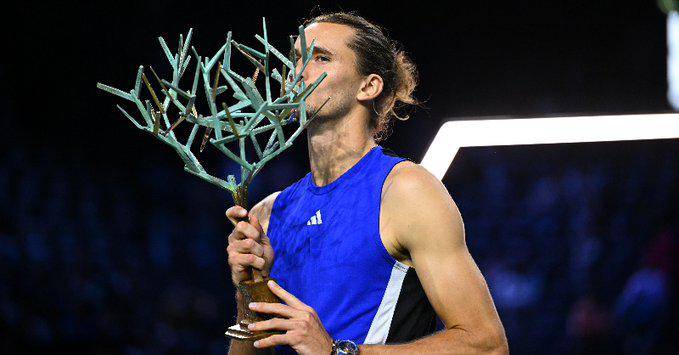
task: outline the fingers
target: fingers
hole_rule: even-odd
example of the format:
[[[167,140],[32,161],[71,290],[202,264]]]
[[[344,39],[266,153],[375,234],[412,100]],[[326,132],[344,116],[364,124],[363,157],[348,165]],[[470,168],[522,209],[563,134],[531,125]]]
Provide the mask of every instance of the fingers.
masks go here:
[[[265,265],[265,261],[264,259],[253,254],[230,253],[228,257],[228,262],[234,272],[240,272],[246,267],[250,266],[255,268],[259,270],[263,269]]]
[[[226,250],[228,254],[228,262],[232,272],[232,280],[236,284],[247,278],[248,272],[247,267],[252,267],[261,271],[263,276],[268,276],[268,271],[267,260],[271,261],[273,258],[273,252],[269,243],[257,218],[242,207],[237,205],[229,208],[225,214],[234,225],[234,228],[228,237],[228,246]]]
[[[284,345],[289,344],[289,342],[287,334],[278,334],[253,342],[254,347],[259,348],[265,348],[280,345]]]
[[[275,314],[287,318],[303,317],[303,312],[290,306],[280,303],[257,302],[253,302],[248,305],[250,309],[259,313]]]
[[[276,295],[288,305],[294,308],[302,310],[307,310],[311,308],[309,307],[293,295],[285,290],[273,280],[270,280],[267,284],[273,293]]]
[[[294,321],[289,319],[275,318],[267,320],[249,324],[248,329],[252,331],[280,330],[285,330],[285,331],[294,329],[297,327]]]
[[[264,247],[253,239],[249,239],[236,240],[232,241],[227,248],[227,252],[230,253],[253,254],[260,257],[263,257],[264,251]]]
[[[244,208],[240,206],[236,205],[227,209],[226,214],[227,218],[231,221],[232,224],[236,225],[238,221],[247,217],[248,211]]]
[[[249,223],[257,230],[261,232],[263,232],[263,230],[257,218],[253,213],[249,214]]]
[[[239,240],[249,238],[259,242],[261,235],[259,230],[249,223],[244,221],[239,221],[233,231],[229,237],[229,243],[235,240]]]
[[[247,222],[242,221],[237,224],[236,228],[237,230],[248,238],[252,239],[256,241],[259,241],[261,235],[260,231],[256,228],[252,224]]]

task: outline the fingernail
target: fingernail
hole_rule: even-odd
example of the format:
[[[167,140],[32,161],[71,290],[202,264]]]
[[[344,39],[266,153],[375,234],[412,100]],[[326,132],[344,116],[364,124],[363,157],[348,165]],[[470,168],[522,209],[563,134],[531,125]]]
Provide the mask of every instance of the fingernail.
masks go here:
[[[259,347],[259,341],[256,341],[253,343],[254,347]]]
[[[248,326],[248,330],[249,328],[250,330],[254,329],[254,323],[250,323],[252,324],[248,324],[247,328]]]
[[[273,287],[277,286],[276,285],[276,284],[273,280],[269,280],[271,281],[268,281],[268,286]]]
[[[248,303],[250,304],[248,305],[250,309],[252,309],[256,308],[257,304],[254,302],[250,302],[252,303]]]

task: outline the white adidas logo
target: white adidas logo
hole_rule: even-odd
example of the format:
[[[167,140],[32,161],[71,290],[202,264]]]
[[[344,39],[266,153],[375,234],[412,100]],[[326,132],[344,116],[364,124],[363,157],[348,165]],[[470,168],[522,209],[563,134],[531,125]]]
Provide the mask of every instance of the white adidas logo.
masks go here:
[[[318,225],[322,224],[322,221],[321,214],[320,210],[317,210],[315,214],[307,221],[307,225]]]

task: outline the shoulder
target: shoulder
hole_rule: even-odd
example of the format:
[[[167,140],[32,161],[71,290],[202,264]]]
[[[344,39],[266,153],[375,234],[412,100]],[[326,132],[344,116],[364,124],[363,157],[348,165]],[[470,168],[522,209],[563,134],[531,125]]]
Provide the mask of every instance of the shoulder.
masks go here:
[[[432,174],[420,165],[409,161],[405,161],[396,165],[387,177],[383,188],[382,195],[383,201],[389,202],[394,201],[401,202],[405,199],[415,203],[431,203],[452,201],[445,186]]]
[[[395,165],[392,170],[386,178],[383,190],[383,196],[395,190],[402,192],[401,190],[405,189],[421,187],[428,187],[435,188],[437,184],[442,186],[439,180],[420,165],[410,161],[404,161]]]
[[[424,234],[428,240],[432,238],[445,238],[457,243],[464,243],[464,230],[461,215],[455,203],[442,182],[427,170],[418,164],[408,161],[396,165],[386,179],[382,192],[382,206],[386,218],[392,221],[392,229],[391,234],[398,240],[398,244],[406,248],[411,244],[420,242]]]
[[[258,203],[253,207],[252,206],[251,212],[257,219],[265,232],[267,231],[272,209],[275,201],[281,192],[282,191],[278,191],[271,194]]]

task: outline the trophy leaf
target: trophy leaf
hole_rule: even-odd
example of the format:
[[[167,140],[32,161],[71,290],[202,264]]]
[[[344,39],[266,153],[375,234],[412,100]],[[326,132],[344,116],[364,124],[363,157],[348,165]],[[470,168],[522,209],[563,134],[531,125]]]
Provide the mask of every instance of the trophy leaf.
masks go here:
[[[290,53],[287,57],[270,43],[265,19],[262,19],[262,35],[255,35],[255,39],[263,46],[262,50],[234,41],[231,31],[227,32],[225,42],[213,56],[200,56],[195,47],[190,44],[193,37],[193,28],[189,29],[188,34],[179,36],[177,52],[173,53],[162,36],[158,37],[161,48],[169,63],[172,71],[171,79],[162,79],[153,67],[148,66],[161,93],[154,89],[141,65],[137,70],[133,89],[128,92],[97,82],[97,88],[134,103],[141,116],[141,120],[134,117],[120,106],[116,105],[119,111],[138,128],[151,134],[159,140],[173,148],[183,162],[186,171],[212,184],[229,191],[236,202],[246,207],[248,186],[264,165],[287,149],[315,117],[330,97],[308,119],[306,99],[326,77],[325,72],[308,87],[302,80],[302,74],[312,59],[315,41],[308,46],[303,27],[298,27],[298,37],[302,46],[300,70],[296,71],[297,58],[294,49],[294,37],[290,36]],[[207,172],[192,150],[193,143],[201,126],[204,130],[199,152],[203,151],[208,142],[220,152],[240,166],[240,181],[232,174],[222,179]],[[255,67],[254,74],[250,77],[240,75],[231,68],[233,47]],[[192,58],[196,61],[190,90],[182,89],[180,83]],[[176,129],[180,124],[192,126],[185,142],[181,142]],[[202,116],[195,105],[198,99],[205,100],[210,115]],[[141,98],[141,85],[143,81],[151,100]],[[256,84],[259,77],[263,77],[264,93],[260,92]],[[297,126],[287,137],[284,128],[287,124]],[[272,95],[272,77],[274,84],[279,85],[276,99]],[[272,58],[282,63],[280,73],[271,62]],[[266,135],[266,143],[262,149],[258,135]],[[203,97],[199,98],[198,87],[200,80],[203,84]],[[256,156],[248,157],[248,146],[254,150]],[[224,99],[237,101],[228,105]],[[176,116],[168,111],[177,111]],[[170,116],[177,118],[171,121]]]

